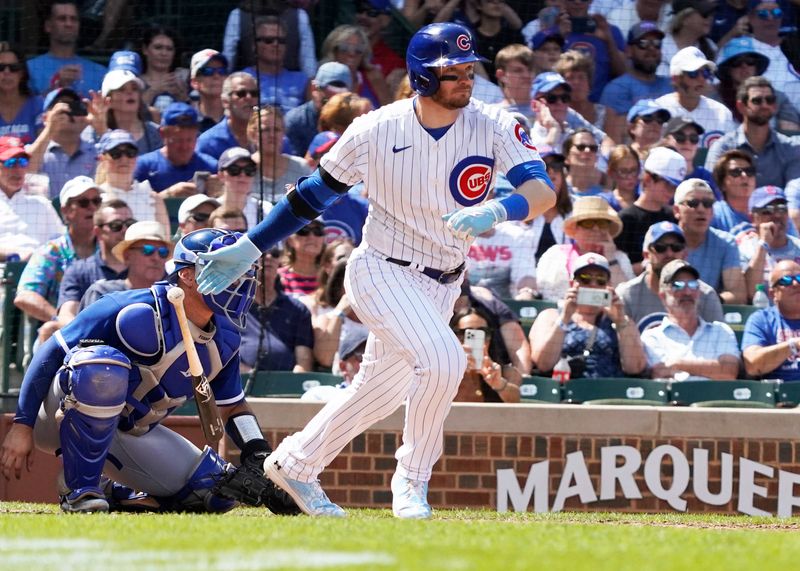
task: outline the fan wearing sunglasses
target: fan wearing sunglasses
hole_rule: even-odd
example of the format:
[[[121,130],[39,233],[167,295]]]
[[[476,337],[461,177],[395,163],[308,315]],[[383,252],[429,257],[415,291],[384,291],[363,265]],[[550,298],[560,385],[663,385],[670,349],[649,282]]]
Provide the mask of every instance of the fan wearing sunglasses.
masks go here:
[[[641,99],[630,108],[626,116],[628,124],[628,134],[631,140],[631,147],[641,156],[646,157],[648,152],[660,141],[664,124],[671,118],[671,113],[663,106],[650,99]]]
[[[0,101],[3,101],[4,112],[0,117],[0,128],[6,133],[11,133],[28,143],[32,142],[36,137],[38,129],[37,120],[42,110],[42,100],[33,94],[30,84],[30,78],[24,54],[18,49],[12,46],[7,42],[0,42]]]
[[[686,178],[700,178],[709,183],[718,199],[722,197],[711,171],[702,166],[695,166],[695,158],[700,148],[700,142],[705,131],[702,126],[689,116],[677,116],[671,118],[664,127],[664,136],[658,145],[673,148],[686,159]]]
[[[775,89],[788,95],[796,92],[798,80],[793,64],[783,51],[782,46],[786,41],[781,31],[782,27],[795,25],[791,8],[796,12],[796,6],[792,6],[793,2],[769,0],[758,2],[751,0],[748,4],[749,9],[747,20],[752,30],[752,37],[754,49],[768,58],[770,63],[763,75],[770,81]]]
[[[178,214],[179,229],[180,235],[185,235],[193,231],[210,227],[209,220],[212,212],[222,204],[216,199],[205,195],[197,194],[186,199],[181,203]]]
[[[666,310],[659,295],[659,282],[662,270],[672,260],[685,260],[688,253],[684,234],[680,227],[672,222],[664,221],[653,224],[646,232],[643,244],[644,271],[637,277],[617,286],[616,291],[623,302],[626,314],[642,328],[656,320],[660,323],[660,318]],[[704,282],[698,280],[699,288],[698,313],[706,322],[723,321],[722,306],[716,291]]]
[[[190,65],[191,75],[190,84],[192,88],[200,96],[196,107],[201,118],[200,125],[200,132],[203,133],[217,124],[224,118],[225,112],[221,99],[223,83],[229,72],[229,65],[227,57],[223,54],[207,47],[197,52],[192,56]]]
[[[740,232],[748,230],[752,228],[749,200],[756,187],[756,175],[755,160],[751,153],[744,149],[734,148],[723,153],[714,165],[713,176],[719,186],[723,199],[714,204],[714,214],[711,225],[715,228],[728,232],[735,236]]]
[[[252,75],[244,72],[234,72],[225,78],[222,88],[221,97],[225,115],[224,119],[199,135],[197,142],[197,151],[218,159],[226,149],[233,147],[248,147],[247,127],[254,108],[258,102],[258,88],[256,80]]]
[[[253,227],[270,209],[272,205],[268,200],[261,201],[257,195],[253,193],[254,181],[258,174],[258,168],[249,151],[241,147],[231,147],[223,152],[218,163],[219,170],[218,174],[223,190],[219,200],[225,208],[243,212],[247,222],[247,227]],[[261,209],[261,216],[258,215]]]
[[[573,199],[600,194],[604,191],[605,175],[597,166],[599,146],[591,131],[583,128],[578,128],[569,135],[563,142],[563,152],[567,169],[566,181],[571,195]]]
[[[322,255],[325,249],[325,228],[322,222],[317,218],[288,237],[285,242],[286,264],[278,270],[283,289],[287,294],[302,295],[308,295],[313,294],[317,287]]]
[[[666,309],[666,314],[661,323],[642,332],[641,336],[652,378],[664,379],[695,380],[731,380],[738,376],[740,361],[740,353],[735,335],[730,326],[721,321],[707,322],[699,316],[698,309],[700,286],[698,270],[684,260],[673,260],[662,269],[659,284],[659,295]]]

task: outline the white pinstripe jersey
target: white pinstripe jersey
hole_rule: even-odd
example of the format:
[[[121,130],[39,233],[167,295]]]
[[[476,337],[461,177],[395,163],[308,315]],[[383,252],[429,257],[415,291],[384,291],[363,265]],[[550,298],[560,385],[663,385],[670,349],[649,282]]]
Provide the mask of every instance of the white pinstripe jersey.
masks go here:
[[[459,208],[483,203],[493,187],[497,172],[507,172],[514,166],[540,158],[524,131],[507,112],[472,99],[443,137],[437,141],[420,125],[413,108],[412,99],[405,99],[385,106],[355,119],[340,139],[322,159],[321,166],[337,180],[348,185],[364,180],[370,204],[362,245],[382,255],[444,270],[455,268],[464,261],[471,242],[457,238],[447,228],[442,216]]]

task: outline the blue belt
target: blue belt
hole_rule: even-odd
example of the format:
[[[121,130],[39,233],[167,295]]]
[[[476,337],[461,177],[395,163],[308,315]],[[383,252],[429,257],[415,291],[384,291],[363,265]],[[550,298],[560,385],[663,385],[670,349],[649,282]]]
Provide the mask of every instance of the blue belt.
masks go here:
[[[446,284],[454,282],[460,277],[465,268],[465,263],[463,262],[455,269],[446,271],[419,266],[409,261],[405,261],[393,258],[387,257],[386,261],[390,262],[403,267],[413,266],[423,274],[439,283]]]

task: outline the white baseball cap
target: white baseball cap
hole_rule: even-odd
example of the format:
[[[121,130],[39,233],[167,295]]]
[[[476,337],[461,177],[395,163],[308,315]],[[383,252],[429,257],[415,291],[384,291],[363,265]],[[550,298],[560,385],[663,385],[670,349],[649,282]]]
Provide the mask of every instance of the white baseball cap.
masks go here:
[[[644,169],[645,171],[663,178],[675,186],[678,186],[685,179],[687,172],[686,161],[682,155],[672,149],[665,147],[656,147],[651,149],[644,163]]]
[[[144,89],[144,85],[141,79],[137,77],[134,73],[126,69],[115,69],[110,71],[104,76],[101,87],[101,93],[104,97],[109,95],[109,93],[121,88],[126,84],[130,82],[136,82],[140,89]]]
[[[582,270],[590,268],[598,268],[605,271],[606,273],[610,275],[610,266],[606,257],[596,253],[591,252],[581,255],[575,262],[573,268],[573,277],[577,275]]]
[[[80,175],[66,182],[59,193],[59,201],[62,208],[65,206],[70,199],[78,197],[91,189],[101,190],[92,178],[84,175]]]
[[[178,215],[178,220],[181,224],[186,222],[194,210],[201,205],[207,203],[211,203],[216,207],[220,207],[220,202],[213,198],[203,194],[196,194],[184,199],[179,208]]]
[[[696,192],[706,193],[714,196],[714,191],[706,181],[698,178],[689,178],[680,183],[676,189],[674,197],[674,203],[678,204],[684,201],[689,193]]]
[[[211,60],[216,59],[223,63],[224,66],[227,70],[228,66],[227,58],[223,54],[216,50],[208,48],[210,49],[204,49],[194,54],[191,59],[190,64],[190,77],[195,78],[199,70],[210,62]]]
[[[707,66],[712,72],[716,70],[716,63],[707,59],[701,50],[694,46],[690,46],[680,50],[674,55],[670,61],[670,75],[675,76],[680,75],[684,72],[693,72]]]

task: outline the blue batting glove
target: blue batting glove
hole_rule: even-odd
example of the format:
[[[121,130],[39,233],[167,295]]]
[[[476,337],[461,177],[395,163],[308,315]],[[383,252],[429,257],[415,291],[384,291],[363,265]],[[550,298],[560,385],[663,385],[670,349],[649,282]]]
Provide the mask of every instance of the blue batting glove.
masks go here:
[[[207,253],[198,253],[198,257],[205,261],[204,266],[197,278],[198,286],[198,292],[202,294],[216,294],[220,293],[249,270],[254,262],[258,260],[262,253],[257,246],[256,247],[246,234],[232,245]]]
[[[448,228],[458,237],[464,239],[481,235],[491,229],[497,224],[507,220],[507,211],[497,200],[492,200],[482,205],[467,207],[444,215],[443,218],[447,223]]]

